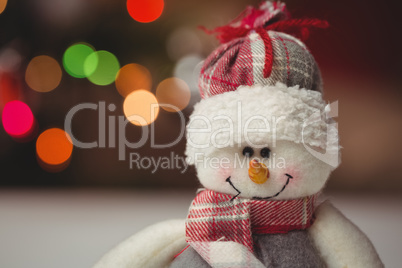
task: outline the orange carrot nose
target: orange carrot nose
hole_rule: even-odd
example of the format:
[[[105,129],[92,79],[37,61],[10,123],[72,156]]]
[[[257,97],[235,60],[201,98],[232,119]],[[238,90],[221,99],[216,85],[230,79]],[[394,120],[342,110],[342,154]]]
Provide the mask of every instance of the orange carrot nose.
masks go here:
[[[250,161],[249,166],[248,173],[250,178],[253,182],[257,184],[261,184],[265,183],[268,179],[270,174],[269,175],[269,170],[266,166],[265,164],[259,162],[258,160],[254,159]]]

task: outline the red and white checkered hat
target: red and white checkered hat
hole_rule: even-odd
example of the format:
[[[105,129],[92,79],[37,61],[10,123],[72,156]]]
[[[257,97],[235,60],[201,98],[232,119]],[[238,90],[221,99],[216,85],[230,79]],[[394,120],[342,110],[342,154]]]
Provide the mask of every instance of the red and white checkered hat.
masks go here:
[[[322,85],[320,71],[312,55],[303,43],[296,36],[303,40],[307,37],[311,27],[324,28],[328,26],[327,22],[314,19],[290,19],[284,4],[279,2],[265,2],[257,8],[248,7],[240,16],[228,25],[211,30],[203,29],[208,33],[216,34],[222,44],[205,61],[202,67],[199,80],[199,88],[203,99],[195,105],[187,127],[187,143],[186,152],[189,164],[194,164],[197,154],[202,153],[207,156],[221,148],[239,146],[251,143],[257,145],[274,144],[276,140],[283,140],[321,149],[336,160],[338,156],[338,133],[335,124],[329,124],[329,109],[322,97]],[[244,132],[248,129],[254,129],[254,132]],[[335,161],[333,167],[339,163]]]
[[[222,44],[206,59],[202,67],[199,80],[199,88],[203,99],[215,95],[236,90],[239,86],[266,85],[273,85],[280,82],[290,87],[297,85],[301,88],[322,92],[322,85],[320,71],[314,58],[304,44],[290,33],[303,39],[308,37],[308,29],[312,27],[324,28],[328,26],[327,22],[314,19],[290,19],[284,3],[267,1],[262,3],[258,9],[250,6],[237,18],[228,25],[219,27],[213,30],[204,30],[208,33],[215,34]]]

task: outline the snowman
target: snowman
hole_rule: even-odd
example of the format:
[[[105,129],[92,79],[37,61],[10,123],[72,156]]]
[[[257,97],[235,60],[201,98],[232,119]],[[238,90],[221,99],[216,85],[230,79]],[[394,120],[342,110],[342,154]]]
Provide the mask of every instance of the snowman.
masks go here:
[[[318,20],[291,20],[283,3],[264,2],[258,8],[248,7],[234,22],[213,31],[222,43],[205,61],[200,73],[199,84],[202,100],[195,106],[187,127],[187,142],[186,153],[189,164],[194,164],[202,187],[191,204],[187,219],[163,222],[149,227],[125,241],[103,257],[95,266],[96,268],[163,267],[300,267],[384,267],[369,239],[352,223],[320,195],[332,171],[337,167],[339,151],[337,130],[328,108],[322,96],[322,82],[319,68],[313,57],[302,41],[289,33],[299,32],[301,37],[307,37],[308,27],[326,27],[325,23]]]

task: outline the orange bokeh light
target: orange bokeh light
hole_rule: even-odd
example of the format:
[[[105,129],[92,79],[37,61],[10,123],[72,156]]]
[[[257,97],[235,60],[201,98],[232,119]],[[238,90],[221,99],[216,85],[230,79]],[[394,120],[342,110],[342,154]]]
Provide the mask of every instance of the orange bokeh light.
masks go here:
[[[155,121],[159,113],[159,107],[158,102],[155,96],[151,92],[144,90],[136,90],[127,96],[124,102],[123,107],[124,113],[127,119],[133,124],[139,126],[145,126],[150,124]]]
[[[164,7],[164,1],[162,0],[127,0],[127,9],[131,17],[138,22],[147,23],[154,21],[160,17],[163,11]]]
[[[132,91],[142,89],[147,90],[151,90],[152,84],[151,74],[147,68],[141,65],[132,63],[133,64],[128,64],[124,66],[119,70],[115,83],[117,89],[120,94],[125,97],[131,93]]]
[[[44,55],[33,58],[30,62],[26,70],[25,77],[26,83],[34,90],[40,92],[48,92],[56,88],[60,84],[62,76],[62,71],[60,66],[58,62],[53,58],[49,56]]]
[[[189,103],[191,97],[191,93],[189,87],[186,82],[178,78],[173,77],[164,80],[157,86],[156,96],[161,107],[165,110],[169,112],[175,112],[180,111],[187,107]]]
[[[9,1],[5,0],[0,0],[0,14],[4,11],[7,5],[7,2]]]
[[[67,133],[63,130],[58,128],[52,128],[43,132],[38,138],[36,142],[36,151],[38,158],[39,163],[45,170],[50,171],[60,171],[65,168],[68,164],[70,160],[72,154],[73,146],[71,139]]]

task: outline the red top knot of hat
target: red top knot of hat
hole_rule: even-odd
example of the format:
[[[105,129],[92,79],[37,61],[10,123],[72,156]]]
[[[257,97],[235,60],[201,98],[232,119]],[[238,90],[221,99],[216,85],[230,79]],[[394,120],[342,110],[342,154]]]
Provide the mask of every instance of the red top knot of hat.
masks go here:
[[[201,27],[207,34],[215,34],[218,40],[222,43],[226,43],[238,38],[244,37],[253,31],[257,32],[261,37],[264,42],[265,48],[265,62],[263,74],[265,78],[269,77],[272,71],[273,57],[272,43],[267,31],[271,30],[290,34],[305,41],[309,35],[309,28],[327,28],[329,25],[327,21],[316,19],[290,19],[290,15],[286,8],[286,4],[279,2],[273,2],[267,1],[260,4],[259,8],[256,8],[249,6],[235,19],[227,25],[221,26],[211,30]]]

